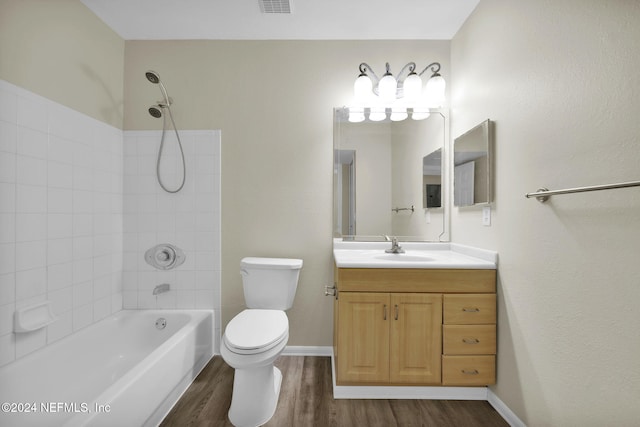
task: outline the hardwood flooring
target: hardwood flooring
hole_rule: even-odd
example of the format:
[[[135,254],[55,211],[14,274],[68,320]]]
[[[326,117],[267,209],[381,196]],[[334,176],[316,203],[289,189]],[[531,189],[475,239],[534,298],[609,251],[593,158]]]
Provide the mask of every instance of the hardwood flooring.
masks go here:
[[[305,427],[309,426],[326,427],[374,427],[381,426],[482,427],[502,427],[508,425],[487,401],[480,401],[352,399],[332,399],[331,359],[327,357],[293,356],[282,356],[275,363],[283,372],[283,381],[277,409],[273,418],[264,426],[271,427]],[[226,417],[230,406],[233,381],[233,371],[220,356],[215,356],[204,369],[163,421],[160,427],[233,426]]]

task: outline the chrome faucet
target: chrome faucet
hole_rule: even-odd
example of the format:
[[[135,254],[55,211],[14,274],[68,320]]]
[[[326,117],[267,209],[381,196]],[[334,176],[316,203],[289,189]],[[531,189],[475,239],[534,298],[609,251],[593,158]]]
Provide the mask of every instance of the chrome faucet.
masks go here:
[[[406,252],[402,248],[402,247],[398,245],[398,241],[397,237],[391,237],[391,243],[392,245],[390,249],[386,249],[385,252],[388,253],[400,254]],[[385,236],[385,240],[389,241],[389,236]]]
[[[154,287],[153,291],[153,295],[156,295],[171,291],[170,290],[170,284],[166,283],[164,284],[158,285]]]

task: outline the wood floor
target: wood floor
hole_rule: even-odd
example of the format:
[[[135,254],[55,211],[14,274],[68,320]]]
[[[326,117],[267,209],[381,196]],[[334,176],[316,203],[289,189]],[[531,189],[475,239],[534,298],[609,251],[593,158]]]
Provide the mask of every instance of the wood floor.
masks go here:
[[[273,427],[300,427],[315,426],[322,427],[431,426],[472,427],[509,426],[487,401],[407,400],[376,400],[333,399],[330,357],[282,356],[275,363],[283,372],[283,381],[277,409],[273,418],[264,426]],[[209,363],[163,421],[160,427],[215,426],[233,426],[226,417],[230,406],[234,371],[219,356],[215,356]]]

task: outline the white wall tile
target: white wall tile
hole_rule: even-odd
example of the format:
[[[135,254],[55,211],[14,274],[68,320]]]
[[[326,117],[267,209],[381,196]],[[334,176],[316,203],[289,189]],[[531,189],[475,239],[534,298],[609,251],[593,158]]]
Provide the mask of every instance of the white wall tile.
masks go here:
[[[15,271],[20,271],[43,267],[46,267],[46,255],[47,249],[46,240],[39,241],[17,242],[15,245]]]
[[[70,238],[73,234],[73,222],[74,216],[69,213],[51,213],[47,215],[47,235],[48,239],[53,239]]]
[[[35,214],[31,213],[20,213],[16,215],[16,242],[32,241],[41,240],[46,246],[47,232],[47,215],[43,213],[39,213]]]
[[[47,163],[45,159],[31,157],[18,154],[16,158],[16,182],[19,184],[47,186]]]
[[[17,150],[17,127],[13,124],[7,123],[0,120],[0,151],[5,152],[9,152],[15,154]]]
[[[18,127],[17,140],[17,154],[43,159],[47,159],[47,153],[48,139],[46,131],[40,131],[22,127]]]
[[[15,334],[0,335],[0,366],[12,362],[15,358]]]
[[[16,213],[47,213],[47,188],[43,186],[35,186],[18,184],[16,187]]]
[[[17,98],[17,124],[22,127],[37,130],[41,132],[48,132],[48,116],[47,105],[44,98],[31,94],[23,93]]]
[[[0,305],[3,305],[15,302],[15,275],[16,274],[12,273],[0,275]]]
[[[73,328],[74,332],[79,330],[89,325],[93,322],[93,304],[89,302],[89,304],[75,308],[73,310]]]
[[[2,243],[0,246],[0,275],[11,273],[15,273],[16,251],[16,243]]]
[[[5,89],[0,87],[0,120],[8,122],[14,125],[17,124],[17,101],[18,103],[17,95],[11,91]]]
[[[52,239],[48,239],[47,244],[47,263],[49,266],[63,263],[67,263],[73,260],[73,239],[69,237],[69,238]]]
[[[10,303],[12,304],[7,304],[0,306],[0,335],[4,335],[13,332],[13,316],[15,309],[15,303]]]
[[[15,183],[16,177],[16,154],[8,152],[0,151],[0,182],[11,183]]]
[[[0,212],[10,213],[14,213],[16,209],[16,195],[15,197],[16,185],[13,183],[6,183],[0,182]]]
[[[24,305],[49,299],[53,301],[58,321],[43,330],[14,339],[14,333],[0,334],[0,365],[10,362],[122,308],[123,192],[123,132],[110,126],[6,82],[0,79],[0,304],[12,313],[16,304]]]
[[[46,345],[46,328],[45,328],[26,334],[15,334],[15,340],[16,358],[22,357]]]
[[[185,185],[179,193],[173,194],[164,192],[157,183],[155,172],[157,150],[161,132],[125,131],[124,172],[124,225],[125,271],[123,278],[125,291],[124,300],[125,307],[150,308],[219,308],[220,301],[213,296],[219,294],[220,242],[220,177],[219,173],[220,155],[219,133],[208,131],[181,131],[181,139],[186,156],[187,170]],[[173,272],[161,272],[154,269],[142,260],[142,255],[149,247],[162,242],[172,243],[184,250],[186,254],[186,261]],[[161,167],[162,180],[171,188],[177,187],[183,169],[175,141],[170,137],[166,140]],[[152,295],[153,287],[161,283],[170,283],[171,291],[156,298]]]
[[[29,270],[16,272],[16,301],[17,301],[45,294],[47,290],[47,283],[46,285],[47,275],[46,268],[43,267]]]
[[[49,344],[54,342],[69,335],[73,332],[73,311],[68,311],[57,315],[56,321],[47,327],[47,343]]]
[[[5,243],[10,243],[15,242],[15,213],[0,213],[0,244]]]
[[[47,269],[47,283],[49,292],[71,287],[73,282],[73,262],[67,262],[62,264],[50,265]]]

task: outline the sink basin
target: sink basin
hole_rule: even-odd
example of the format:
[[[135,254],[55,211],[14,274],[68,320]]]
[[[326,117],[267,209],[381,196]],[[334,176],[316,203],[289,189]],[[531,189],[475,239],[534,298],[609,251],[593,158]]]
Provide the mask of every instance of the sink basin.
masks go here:
[[[375,256],[376,260],[377,259],[388,261],[411,262],[423,262],[432,261],[433,258],[425,256],[420,255],[394,254],[390,253],[388,254],[384,254]]]

